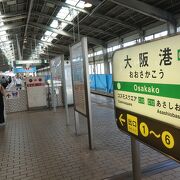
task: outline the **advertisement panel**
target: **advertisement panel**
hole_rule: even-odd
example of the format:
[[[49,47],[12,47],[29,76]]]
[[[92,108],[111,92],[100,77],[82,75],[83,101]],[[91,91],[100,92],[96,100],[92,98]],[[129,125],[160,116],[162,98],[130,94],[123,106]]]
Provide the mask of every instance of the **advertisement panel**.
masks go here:
[[[116,51],[113,57],[113,80],[114,86],[115,108],[118,127],[131,135],[166,154],[169,155],[179,161],[180,159],[180,144],[178,144],[178,140],[180,137],[180,78],[179,74],[180,62],[180,48],[179,43],[180,39],[180,35],[170,37],[131,47]]]
[[[90,89],[89,75],[88,68],[88,48],[87,37],[83,37],[80,42],[75,43],[77,44],[72,45],[70,49],[71,63],[72,74],[73,86],[74,107],[75,113],[75,126],[77,136],[79,133],[79,113],[86,117],[87,121],[88,132],[89,146],[90,149],[93,149],[93,139],[92,120],[91,104]]]
[[[75,110],[85,115],[86,115],[86,107],[85,90],[84,73],[84,64],[82,46],[82,42],[79,42],[71,47],[71,54],[72,66],[72,70],[73,84],[74,94]]]
[[[43,77],[30,77],[26,78],[27,95],[28,101],[28,106],[29,108],[46,107],[47,105],[47,93],[45,85],[45,78]]]

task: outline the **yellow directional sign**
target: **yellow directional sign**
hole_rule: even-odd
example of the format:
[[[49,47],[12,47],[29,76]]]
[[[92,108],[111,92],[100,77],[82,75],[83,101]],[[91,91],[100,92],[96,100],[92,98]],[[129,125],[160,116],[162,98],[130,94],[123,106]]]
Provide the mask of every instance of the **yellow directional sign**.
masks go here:
[[[175,141],[174,143],[174,138],[170,132],[166,131],[165,130],[162,134],[162,141],[165,146],[170,149],[171,149],[174,147]]]
[[[127,114],[127,126],[128,124],[127,128],[128,132],[129,132],[137,136],[138,136],[138,121],[137,117],[129,114]]]
[[[119,119],[120,122],[123,127],[125,125],[123,123],[127,122],[125,121],[127,120],[123,119],[123,114],[120,114]]]
[[[140,125],[140,131],[143,136],[146,137],[149,135],[149,129],[146,123],[144,122],[143,121]]]
[[[137,138],[142,142],[144,142],[149,145],[156,148],[158,150],[167,154],[171,156],[180,162],[180,154],[178,141],[180,133],[179,129],[175,129],[175,128],[170,126],[167,124],[162,124],[151,118],[145,117],[135,113],[127,111],[127,110],[116,108],[116,115],[117,119],[116,120],[117,124],[120,129]]]

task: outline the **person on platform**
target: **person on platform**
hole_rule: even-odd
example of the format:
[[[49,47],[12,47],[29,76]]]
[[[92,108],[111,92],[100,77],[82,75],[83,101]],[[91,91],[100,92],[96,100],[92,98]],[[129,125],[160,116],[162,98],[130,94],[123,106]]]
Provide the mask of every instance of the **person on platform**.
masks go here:
[[[5,96],[5,92],[4,88],[0,83],[0,126],[1,126],[5,125],[4,110],[4,103],[3,96]]]
[[[5,89],[7,87],[8,83],[5,77],[3,76],[2,75],[1,84],[4,88]]]
[[[20,77],[18,75],[16,78],[16,88],[17,90],[21,90],[22,85],[22,81]]]

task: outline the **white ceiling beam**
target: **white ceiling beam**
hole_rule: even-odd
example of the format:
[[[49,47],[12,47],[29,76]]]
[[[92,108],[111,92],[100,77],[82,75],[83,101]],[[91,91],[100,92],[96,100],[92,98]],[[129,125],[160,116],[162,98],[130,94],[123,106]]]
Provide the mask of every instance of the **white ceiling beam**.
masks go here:
[[[74,36],[75,35],[76,39],[78,36],[78,34],[74,33],[74,34],[74,35],[68,32],[67,32],[63,30],[58,30],[54,28],[44,25],[36,23],[31,23],[33,22],[29,23],[29,26],[36,27],[34,28],[44,29],[52,32],[55,33],[65,36],[72,38],[74,38]],[[104,41],[91,37],[86,37],[88,38],[88,42],[91,42],[92,44],[99,45],[104,45],[105,43]],[[81,33],[80,37],[84,36],[86,35],[82,35]]]

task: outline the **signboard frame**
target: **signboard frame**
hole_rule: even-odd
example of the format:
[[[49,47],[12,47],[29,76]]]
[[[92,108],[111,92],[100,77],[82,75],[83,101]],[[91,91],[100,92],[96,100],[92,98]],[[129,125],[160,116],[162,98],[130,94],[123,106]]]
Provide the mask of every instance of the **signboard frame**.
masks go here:
[[[83,52],[83,42],[81,41],[78,42],[73,44],[70,48],[70,57],[71,61],[72,77],[73,90],[74,102],[74,107],[75,111],[81,114],[86,117],[87,115],[87,100],[86,93],[87,95],[86,90],[86,81],[85,83],[86,77],[86,72],[84,60],[85,58],[85,54]],[[83,91],[84,91],[82,96],[84,96],[84,103],[83,101],[85,108],[85,112],[84,112],[78,108],[78,104],[76,102],[76,95],[75,97],[76,90],[75,85],[76,87],[74,80],[75,82],[74,78],[74,74],[73,65],[74,64],[72,58],[73,58],[72,56],[73,52],[72,48],[75,46],[79,46],[82,54],[81,55],[80,57],[82,58],[82,64],[81,68],[82,72],[80,73],[82,73],[80,79],[81,77],[83,82],[81,83],[83,87]]]
[[[53,83],[54,79],[54,76],[52,75],[55,75],[59,77],[60,78],[63,89],[64,106],[65,107],[66,115],[66,124],[68,127],[69,123],[69,113],[67,99],[67,93],[65,77],[64,62],[64,54],[61,54],[61,55],[53,59],[50,64],[51,81],[51,87],[53,95],[53,108],[55,113],[56,111],[56,96],[54,82]],[[60,64],[59,65],[58,73],[54,72],[53,71],[53,70],[57,69],[52,66],[52,61],[56,61],[58,60]]]
[[[88,64],[88,52],[87,41],[87,37],[83,37],[80,39],[82,40],[75,43],[70,46],[70,53],[71,65],[72,75],[73,93],[74,104],[75,120],[75,126],[77,136],[79,133],[79,114],[83,115],[87,120],[88,131],[89,147],[91,150],[94,148],[93,144],[93,140],[92,121],[92,117],[91,106],[90,87],[89,79]],[[81,73],[83,80],[83,86],[84,90],[85,102],[86,112],[83,112],[77,108],[77,106],[75,96],[76,87],[75,89],[74,71],[76,69],[73,69],[73,48],[77,46],[80,44],[80,48],[82,53],[80,57],[82,58],[82,75]],[[76,58],[77,60],[77,57]]]
[[[56,97],[57,99],[56,94],[55,88],[56,88],[54,84],[54,81],[58,79],[54,79],[55,77],[59,77],[59,81],[61,79],[62,82],[62,74],[61,70],[62,72],[62,67],[61,65],[64,58],[63,55],[61,55],[56,57],[50,61],[50,66],[51,82],[51,86],[52,98],[53,96],[52,101],[52,103],[54,112],[56,112],[57,102]],[[56,67],[54,67],[52,65],[52,63],[56,63],[58,60],[60,63],[58,70]],[[56,68],[58,71],[59,72],[61,73],[59,75],[56,71]]]
[[[164,122],[160,120],[153,118],[147,116],[142,114],[133,112],[130,110],[129,110],[122,108],[116,107],[115,100],[116,102],[115,92],[115,88],[114,91],[114,105],[116,121],[118,128],[124,132],[125,133],[136,139],[144,144],[169,157],[178,162],[180,162],[180,155],[178,149],[180,149],[179,146],[176,146],[177,149],[173,151],[176,151],[174,152],[170,152],[172,148],[165,143],[163,142],[164,146],[165,144],[168,146],[163,148],[162,149],[162,144],[160,149],[159,147],[159,143],[158,145],[155,145],[147,139],[145,142],[145,137],[148,134],[144,134],[144,139],[139,136],[140,133],[138,135],[130,132],[129,130],[128,132],[128,118],[132,119],[129,117],[126,116],[130,115],[134,116],[132,118],[137,118],[138,122],[138,124],[143,123],[144,120],[145,126],[146,128],[147,122],[153,123],[151,124],[151,129],[153,124],[154,121],[157,127],[157,123],[159,128],[159,126],[162,128],[160,132],[160,133],[162,140],[160,141],[163,141],[163,137],[164,139],[166,135],[171,138],[171,134],[167,134],[170,132],[167,130],[171,129],[172,130],[174,128],[176,132],[175,134],[179,137],[179,132],[180,128],[178,126]],[[114,65],[114,57],[117,52],[117,51],[121,51],[125,49],[129,49],[134,47],[148,44],[154,42],[173,37],[178,35],[180,36],[179,32],[178,34],[174,35],[169,35],[168,37],[158,38],[158,39],[146,42],[144,42],[128,47],[123,48],[115,51],[113,54],[113,66],[112,64],[113,70],[113,84],[115,80],[116,81],[114,77],[115,76]],[[140,131],[140,127],[138,127],[139,131]],[[173,139],[174,137],[174,131],[173,133]],[[123,123],[125,124],[123,127]],[[148,127],[149,129],[149,125],[148,123]],[[178,139],[177,137],[174,138]],[[126,128],[125,126],[126,124]]]

